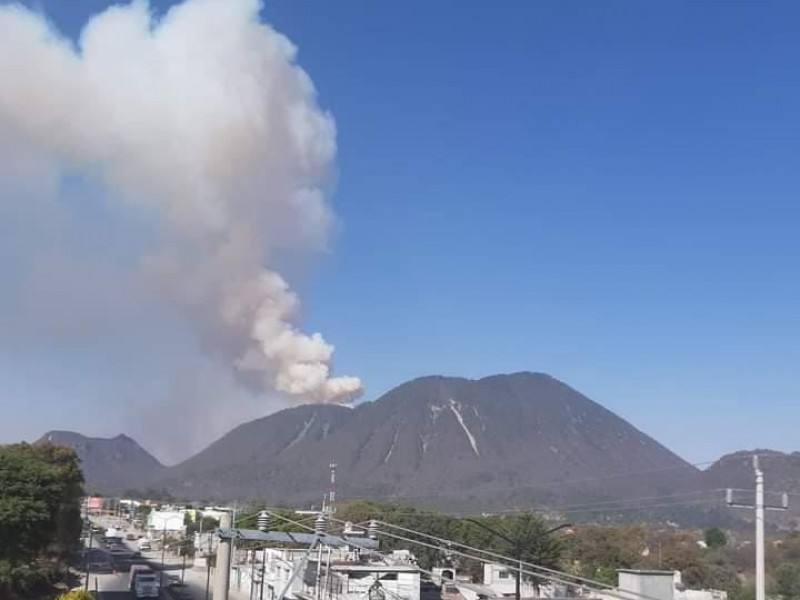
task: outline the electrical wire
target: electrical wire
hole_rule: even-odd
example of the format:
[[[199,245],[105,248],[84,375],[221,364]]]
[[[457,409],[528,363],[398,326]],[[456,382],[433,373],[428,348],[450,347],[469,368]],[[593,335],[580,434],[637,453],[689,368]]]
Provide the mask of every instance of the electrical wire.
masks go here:
[[[723,488],[709,490],[701,490],[657,496],[651,496],[601,501],[584,504],[568,505],[539,509],[506,509],[498,511],[489,511],[493,513],[535,512],[576,512],[581,509],[590,509],[610,505],[636,503],[641,502],[678,499],[691,496],[695,496],[709,493],[724,492]],[[608,510],[614,510],[613,506]]]
[[[489,560],[452,549],[452,547],[440,546],[408,538],[384,531],[380,534],[399,540],[448,553],[484,563],[492,563]],[[623,590],[616,591],[609,588],[608,584],[591,580],[580,578],[586,581],[592,581],[593,583],[584,585],[583,587],[590,587],[607,595],[623,600],[630,600],[630,596],[634,596],[643,600],[658,600],[656,599],[633,591]],[[545,578],[555,582],[570,586],[576,585],[575,581],[571,581],[562,577],[565,577],[574,580],[580,580],[575,576],[566,572],[555,571],[559,576],[551,574],[545,575],[541,572],[537,572],[524,569],[514,569],[522,574],[526,574],[534,577]],[[520,563],[516,560],[509,557],[504,557],[505,561]],[[624,595],[619,593],[624,591]]]
[[[607,584],[561,571],[551,569],[488,551],[478,549],[462,544],[399,526],[379,520],[380,524],[417,535],[430,538],[439,541],[441,545],[436,545],[388,532],[382,530],[381,535],[443,552],[447,552],[484,563],[492,563],[489,560],[452,549],[453,544],[467,548],[474,552],[482,553],[509,562],[527,566],[535,571],[520,568],[516,570],[523,574],[546,579],[566,585],[576,585],[576,581],[583,583],[585,587],[591,587],[607,595],[623,600],[630,600],[631,595],[642,600],[657,600],[657,599],[637,592],[626,590],[617,590]],[[311,527],[282,515],[270,513],[284,521],[313,531]],[[331,520],[345,525],[347,522],[332,518]],[[353,543],[354,546],[359,547],[358,543]]]
[[[715,488],[717,489],[702,490],[657,496],[648,496],[623,499],[600,501],[582,504],[575,504],[538,508],[534,507],[499,509],[482,511],[476,510],[443,514],[431,511],[427,512],[418,510],[411,507],[402,507],[389,509],[391,514],[405,514],[412,515],[422,518],[437,518],[443,516],[449,516],[455,518],[474,515],[482,512],[486,515],[493,515],[531,513],[537,513],[544,514],[548,513],[571,514],[583,512],[615,512],[619,510],[642,509],[651,508],[650,504],[637,507],[626,506],[632,503],[639,503],[665,500],[677,500],[674,504],[691,503],[683,498],[724,492],[726,488]]]
[[[686,463],[670,467],[665,467],[634,472],[628,472],[581,478],[561,480],[553,480],[535,484],[500,486],[489,487],[480,489],[476,493],[485,493],[503,491],[510,491],[522,489],[535,489],[543,491],[554,487],[596,481],[640,476],[684,469],[688,466],[698,467],[707,466],[720,461],[709,460],[691,463]],[[412,496],[414,495],[392,494],[382,496],[383,499],[427,499],[443,497],[461,496],[461,493],[451,493],[423,495]],[[376,499],[374,498],[358,498],[362,500]]]
[[[483,553],[494,558],[521,565],[525,565],[533,569],[541,571],[548,574],[567,575],[576,580],[586,582],[584,583],[603,586],[609,588],[613,587],[606,584],[574,575],[561,571],[548,568],[515,558],[511,558],[504,555],[487,550],[476,548],[462,543],[417,531],[394,524],[382,521],[376,523],[408,533],[421,536],[442,543],[448,550],[453,546],[457,546],[473,552]]]

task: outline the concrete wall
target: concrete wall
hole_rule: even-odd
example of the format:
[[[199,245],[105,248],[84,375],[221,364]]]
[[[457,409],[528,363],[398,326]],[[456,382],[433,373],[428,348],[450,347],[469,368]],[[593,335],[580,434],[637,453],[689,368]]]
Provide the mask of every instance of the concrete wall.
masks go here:
[[[619,589],[621,594],[628,596],[633,600],[640,600],[640,596],[646,596],[652,600],[674,600],[674,573],[670,571],[637,571],[619,570]]]

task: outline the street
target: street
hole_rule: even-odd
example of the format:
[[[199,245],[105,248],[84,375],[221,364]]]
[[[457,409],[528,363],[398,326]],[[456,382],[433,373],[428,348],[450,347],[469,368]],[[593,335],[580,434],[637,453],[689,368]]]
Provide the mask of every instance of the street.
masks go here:
[[[98,600],[132,600],[133,596],[129,589],[129,576],[130,560],[112,560],[113,554],[102,548],[99,538],[93,538],[91,548],[106,555],[112,564],[113,572],[105,573],[90,572],[89,577],[89,589],[97,592]],[[206,600],[207,594],[208,573],[206,569],[192,569],[192,560],[188,560],[183,576],[184,584],[162,589],[161,600]],[[133,562],[147,563],[156,574],[162,573],[162,554],[160,550],[141,552],[141,557]],[[163,571],[181,574],[183,559],[166,553],[164,557]],[[232,584],[229,594],[230,600],[247,600],[247,594],[236,590]],[[106,527],[123,525],[119,520],[93,519],[96,524]],[[137,542],[123,539],[124,546],[132,552],[138,550]]]

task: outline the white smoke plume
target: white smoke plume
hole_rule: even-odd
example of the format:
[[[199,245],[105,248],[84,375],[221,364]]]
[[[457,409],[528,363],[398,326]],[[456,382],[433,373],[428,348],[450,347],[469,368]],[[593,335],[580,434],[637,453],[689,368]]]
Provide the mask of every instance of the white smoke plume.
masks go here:
[[[325,250],[333,219],[328,201],[336,152],[335,126],[331,117],[319,108],[311,79],[295,63],[295,47],[283,36],[261,22],[259,0],[187,0],[156,19],[145,1],[112,7],[89,20],[76,44],[60,36],[43,17],[18,5],[0,5],[0,155],[23,150],[37,161],[24,161],[31,173],[15,171],[14,177],[48,180],[44,186],[58,199],[61,176],[78,173],[101,185],[111,208],[149,223],[150,233],[135,259],[135,272],[189,320],[206,350],[230,365],[240,380],[259,394],[273,390],[304,402],[349,402],[362,392],[358,378],[331,376],[332,346],[318,334],[308,335],[298,330],[299,301],[276,268],[277,255]],[[5,188],[0,203],[22,202],[25,196]]]

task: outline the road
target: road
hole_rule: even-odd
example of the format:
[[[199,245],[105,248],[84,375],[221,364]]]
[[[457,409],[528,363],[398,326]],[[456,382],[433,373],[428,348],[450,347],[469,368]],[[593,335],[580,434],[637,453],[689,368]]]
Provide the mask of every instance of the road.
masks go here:
[[[89,589],[97,592],[98,600],[134,600],[129,590],[129,578],[128,571],[130,567],[130,561],[116,561],[114,565],[115,571],[111,573],[89,573]],[[204,569],[193,569],[190,560],[184,573],[184,585],[162,590],[161,600],[207,600],[207,580],[208,572]],[[157,574],[161,569],[161,551],[142,552],[140,561],[149,564]],[[164,562],[164,570],[173,572],[180,573],[183,565],[183,560],[178,557],[166,555]],[[229,600],[249,600],[246,593],[231,588],[229,595]],[[124,544],[129,550],[134,551],[138,549],[136,542],[124,540]],[[108,554],[102,547],[99,540],[94,539],[91,546]]]

